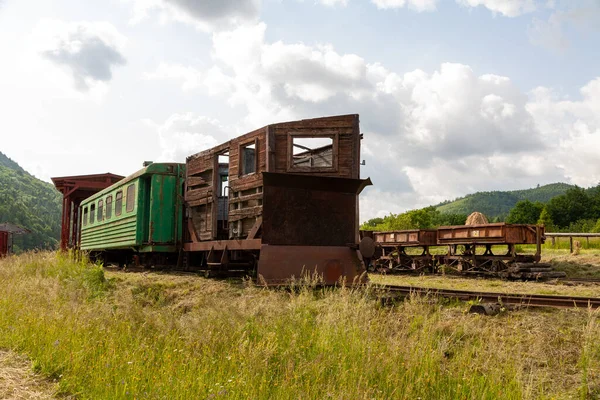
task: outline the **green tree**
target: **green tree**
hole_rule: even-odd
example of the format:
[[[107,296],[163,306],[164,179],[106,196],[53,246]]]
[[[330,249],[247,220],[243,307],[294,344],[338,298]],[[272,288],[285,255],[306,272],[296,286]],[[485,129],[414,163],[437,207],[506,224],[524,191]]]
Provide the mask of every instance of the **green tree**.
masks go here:
[[[384,219],[380,217],[376,217],[378,218],[373,218],[365,222],[361,227],[361,229],[365,230],[369,230],[369,228],[374,228],[379,225],[384,223]]]
[[[594,228],[593,227],[593,232],[599,232],[600,234],[600,217],[597,221],[597,222]]]
[[[555,230],[553,221],[546,207],[544,207],[537,222],[539,224],[545,225],[545,230],[551,232]]]
[[[528,200],[523,200],[516,203],[515,207],[512,208],[507,217],[506,220],[507,223],[516,224],[536,224],[539,219],[543,209],[544,209],[544,205],[538,201],[534,203]]]
[[[60,235],[61,203],[62,196],[51,184],[41,181],[24,171],[20,166],[0,152],[0,223],[5,222],[16,224],[29,229],[32,233],[14,236],[14,252],[31,249],[56,249]]]
[[[555,197],[549,201],[545,208],[548,212],[552,220],[557,227],[562,228],[568,227],[571,223],[583,219],[589,219],[594,217],[596,213],[595,201],[589,196],[584,189],[576,187],[566,191],[564,195]]]

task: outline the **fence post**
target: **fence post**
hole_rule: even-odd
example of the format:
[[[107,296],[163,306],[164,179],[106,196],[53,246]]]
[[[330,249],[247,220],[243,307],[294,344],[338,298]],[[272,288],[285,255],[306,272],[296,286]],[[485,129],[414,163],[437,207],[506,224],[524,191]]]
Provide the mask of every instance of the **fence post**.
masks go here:
[[[573,251],[573,237],[571,236],[569,237],[570,241],[570,252],[572,255]]]

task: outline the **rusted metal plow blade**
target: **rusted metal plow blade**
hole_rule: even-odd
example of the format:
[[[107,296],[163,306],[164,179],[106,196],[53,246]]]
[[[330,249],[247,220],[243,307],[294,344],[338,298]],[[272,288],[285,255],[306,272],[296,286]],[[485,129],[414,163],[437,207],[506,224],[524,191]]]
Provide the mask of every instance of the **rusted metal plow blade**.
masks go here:
[[[355,283],[363,283],[367,280],[363,264],[356,250],[341,246],[278,246],[262,245],[258,268],[258,281],[273,285],[289,283],[291,278],[301,280],[305,279],[328,285],[340,284],[351,285]]]
[[[365,269],[358,251],[358,223],[357,219],[358,195],[366,185],[371,184],[370,180],[272,173],[263,173],[264,188],[262,245],[258,265],[258,280],[264,279],[268,284],[282,284],[291,277],[301,278],[307,274],[316,274],[322,276],[323,283],[330,285],[344,280],[348,285],[360,278]]]

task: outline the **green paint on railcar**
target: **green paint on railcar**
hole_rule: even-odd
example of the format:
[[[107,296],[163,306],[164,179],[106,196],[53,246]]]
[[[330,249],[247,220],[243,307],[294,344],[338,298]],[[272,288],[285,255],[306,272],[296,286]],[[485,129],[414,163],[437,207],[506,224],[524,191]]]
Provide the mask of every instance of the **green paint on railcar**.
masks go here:
[[[171,194],[176,193],[177,177],[164,175],[153,175],[151,178],[151,187],[149,199],[150,218],[149,219],[149,243],[154,244],[161,244],[177,241],[176,222],[176,215],[175,210],[177,198]]]
[[[84,250],[108,250],[129,249],[140,252],[156,251],[171,252],[177,251],[182,241],[182,217],[183,207],[182,202],[185,164],[154,163],[83,201],[80,207],[80,214],[82,218],[80,248]]]

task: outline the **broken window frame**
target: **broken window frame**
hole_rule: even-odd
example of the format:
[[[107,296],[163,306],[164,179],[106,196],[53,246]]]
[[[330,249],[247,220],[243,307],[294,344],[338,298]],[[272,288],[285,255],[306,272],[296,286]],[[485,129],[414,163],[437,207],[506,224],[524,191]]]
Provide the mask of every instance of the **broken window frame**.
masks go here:
[[[339,134],[335,132],[316,134],[309,132],[288,132],[288,153],[287,172],[338,172],[338,150]],[[310,139],[312,138],[318,139],[329,138],[332,140],[332,165],[324,167],[304,166],[294,165],[294,139]]]
[[[238,149],[238,177],[246,176],[258,173],[259,161],[259,156],[258,137],[253,139],[239,144]],[[254,170],[248,172],[244,171],[244,153],[243,149],[247,147],[254,145],[254,151],[255,149],[254,158]]]

